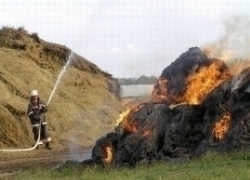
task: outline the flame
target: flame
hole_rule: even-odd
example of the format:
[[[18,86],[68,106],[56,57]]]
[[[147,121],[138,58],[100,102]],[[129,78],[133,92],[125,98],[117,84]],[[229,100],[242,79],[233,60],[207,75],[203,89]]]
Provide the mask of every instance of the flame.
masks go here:
[[[212,131],[213,135],[216,140],[221,140],[225,138],[225,136],[229,129],[231,120],[231,114],[229,112],[225,112],[223,116],[220,118],[218,122],[216,122]]]
[[[112,143],[108,142],[110,143],[105,144],[105,146],[103,148],[103,156],[104,154],[103,159],[104,165],[107,166],[111,165],[112,162],[114,157],[114,149],[112,145]]]
[[[142,108],[145,104],[146,103],[141,103],[143,104],[140,104],[136,106],[131,107],[131,108],[124,111],[119,115],[119,117],[116,121],[116,126],[120,126],[119,125],[124,129],[124,131],[132,133],[134,133],[138,131],[138,127],[136,123],[135,122],[131,122],[131,116]]]
[[[167,85],[168,81],[167,79],[163,77],[159,77],[157,80],[157,84],[154,86],[151,97],[152,101],[158,102],[162,102],[167,101],[168,94]]]
[[[225,62],[232,60],[234,58],[236,58],[236,54],[235,50],[229,48],[225,42],[220,42],[220,43],[209,46],[204,48],[203,51],[207,56],[207,57],[212,58],[217,58],[223,60]]]
[[[229,48],[225,46],[224,43],[220,43],[218,44],[210,47],[206,47],[203,51],[209,58],[215,58],[222,59],[230,68],[230,73],[235,76],[239,74],[242,70],[249,66],[249,62],[250,60],[248,56],[244,57],[241,57],[237,56],[237,52],[236,51],[232,49],[227,49]]]
[[[124,111],[119,115],[119,117],[116,121],[116,126],[118,126],[126,116],[130,113],[131,109],[128,109]]]
[[[176,94],[175,96],[167,94],[169,93],[167,87],[168,83],[168,79],[161,77],[158,78],[157,83],[154,88],[152,92],[152,98],[151,96],[152,101],[160,102],[164,102],[179,103],[184,102],[188,104],[200,104],[206,96],[208,94],[215,88],[225,80],[229,78],[230,76],[229,70],[226,69],[226,66],[223,61],[213,59],[213,61],[209,66],[201,67],[198,71],[193,74],[188,76],[186,80],[186,85],[181,94]]]
[[[181,99],[189,104],[200,104],[205,97],[209,93],[216,87],[225,80],[229,78],[230,74],[226,72],[221,72],[220,67],[221,69],[221,61],[214,61],[211,65],[207,67],[203,67],[196,73],[188,77],[187,82],[187,87],[186,91],[184,95]]]

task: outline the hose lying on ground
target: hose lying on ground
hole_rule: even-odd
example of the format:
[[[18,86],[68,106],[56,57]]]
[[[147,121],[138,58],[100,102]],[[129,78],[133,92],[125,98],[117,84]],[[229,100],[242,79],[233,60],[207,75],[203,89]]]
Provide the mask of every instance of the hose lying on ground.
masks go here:
[[[41,126],[41,120],[39,126],[39,131],[38,138],[35,145],[33,147],[24,149],[0,149],[0,152],[14,152],[29,151],[34,150],[38,145],[40,140],[40,136]]]

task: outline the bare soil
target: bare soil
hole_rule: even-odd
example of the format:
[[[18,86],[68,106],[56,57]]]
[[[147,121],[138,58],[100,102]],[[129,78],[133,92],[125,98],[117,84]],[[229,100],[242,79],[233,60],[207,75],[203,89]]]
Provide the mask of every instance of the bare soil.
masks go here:
[[[70,144],[64,140],[58,140],[58,143],[51,142],[52,150],[49,150],[44,147],[30,151],[12,152],[0,152],[0,179],[10,178],[14,178],[15,173],[32,169],[36,168],[49,169],[53,169],[59,167],[64,164],[69,160],[82,161],[86,159],[91,159],[91,154],[92,148],[95,142],[88,142],[84,139],[77,139],[79,140],[75,143],[80,142],[85,142],[88,146],[84,146],[77,144],[72,143]],[[127,97],[122,99],[122,105],[125,109],[137,104],[147,101],[148,97],[139,98],[137,97]]]
[[[10,178],[14,176],[16,172],[25,171],[31,169],[38,168],[47,169],[51,169],[59,167],[64,164],[67,160],[76,160],[81,161],[85,159],[89,159],[91,156],[91,152],[92,148],[90,147],[77,147],[79,148],[73,150],[65,145],[53,145],[52,143],[52,150],[49,150],[44,147],[40,147],[39,149],[35,149],[31,151],[15,152],[0,152],[0,179],[5,178]]]

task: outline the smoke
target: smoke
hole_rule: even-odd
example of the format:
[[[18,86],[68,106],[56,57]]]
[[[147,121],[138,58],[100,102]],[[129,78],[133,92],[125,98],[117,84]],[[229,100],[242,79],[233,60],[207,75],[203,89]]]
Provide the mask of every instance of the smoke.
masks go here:
[[[89,159],[91,156],[91,151],[87,148],[83,148],[83,144],[84,142],[82,138],[80,137],[81,135],[80,131],[86,127],[83,126],[86,126],[84,120],[83,122],[84,117],[84,113],[80,113],[80,112],[76,114],[76,115],[72,117],[74,120],[74,122],[71,130],[69,134],[68,141],[67,143],[69,148],[69,156],[70,160],[75,161],[81,161],[87,159]]]
[[[209,57],[213,57],[221,59],[225,61],[225,62],[229,62],[233,60],[246,60],[250,59],[250,50],[249,52],[250,46],[250,17],[246,16],[234,16],[230,18],[225,20],[224,21],[223,23],[225,28],[225,32],[224,36],[215,42],[209,45],[204,47],[204,51]]]
[[[225,26],[225,35],[224,40],[226,47],[227,48],[233,50],[234,52],[235,57],[244,58],[249,58],[250,52],[249,53],[250,45],[250,18],[248,17],[240,16],[236,16],[232,18],[227,20],[224,22]]]
[[[91,154],[92,150],[93,142],[105,132],[113,129],[115,123],[113,120],[117,115],[118,110],[110,104],[114,102],[110,99],[106,99],[98,102],[93,106],[86,109],[80,109],[76,111],[75,115],[72,116],[72,120],[73,122],[72,126],[68,130],[68,136],[67,143],[69,150],[69,159],[75,161],[82,161],[91,158]]]
[[[69,148],[70,158],[72,160],[80,160],[84,159],[82,157],[81,151],[80,153],[80,148],[78,144],[79,143],[77,138],[73,136],[72,135],[69,139],[68,144]]]

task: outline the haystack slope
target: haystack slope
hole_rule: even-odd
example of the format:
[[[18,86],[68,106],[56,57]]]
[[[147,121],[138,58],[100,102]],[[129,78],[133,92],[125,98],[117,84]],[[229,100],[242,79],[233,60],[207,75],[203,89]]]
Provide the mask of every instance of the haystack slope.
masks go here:
[[[0,99],[0,148],[11,147],[28,147],[32,145],[33,141],[29,119],[25,115],[29,99],[29,92],[33,89],[39,89],[41,99],[47,102],[60,72],[63,66],[64,66],[71,51],[68,47],[44,41],[36,33],[30,34],[22,27],[17,29],[7,27],[3,27],[0,31],[0,88],[1,92]],[[71,63],[63,77],[49,105],[49,110],[47,114],[47,119],[49,123],[49,130],[55,144],[69,141],[73,137],[79,140],[83,146],[88,146],[92,144],[98,136],[113,128],[117,116],[120,110],[119,93],[120,89],[116,79],[110,74],[103,71],[94,64],[82,57],[74,53]]]

